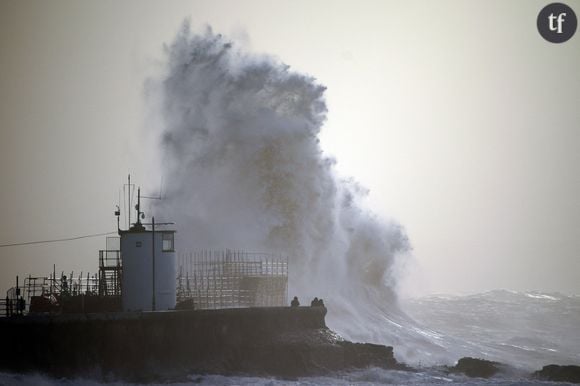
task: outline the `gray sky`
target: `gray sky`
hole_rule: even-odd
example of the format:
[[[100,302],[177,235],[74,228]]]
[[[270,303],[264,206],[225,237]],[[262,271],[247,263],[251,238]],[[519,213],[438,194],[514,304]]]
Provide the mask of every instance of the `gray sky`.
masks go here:
[[[207,1],[138,2],[134,1],[0,1],[0,7],[0,244],[98,233],[115,229],[114,209],[121,185],[129,171],[139,183],[157,180],[142,139],[144,128],[152,126],[143,99],[143,81],[160,69],[163,43],[171,42],[183,19],[190,16],[194,30],[208,24],[250,51],[274,55],[298,71],[309,73],[327,86],[328,119],[321,137],[324,151],[336,157],[339,173],[353,177],[371,190],[367,205],[383,216],[390,216],[405,225],[415,249],[406,287],[414,293],[445,292],[472,292],[498,288],[580,293],[580,32],[565,44],[547,44],[536,31],[536,16],[547,1],[379,1],[375,2],[293,1]],[[0,291],[9,288],[16,274],[46,274],[56,262],[57,270],[96,271],[98,251],[106,245],[103,238],[64,243],[0,249]],[[580,0],[566,2],[580,15]]]

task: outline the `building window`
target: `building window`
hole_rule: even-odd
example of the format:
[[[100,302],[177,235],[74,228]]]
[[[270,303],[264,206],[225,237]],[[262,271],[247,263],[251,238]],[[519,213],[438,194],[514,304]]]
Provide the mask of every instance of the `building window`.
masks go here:
[[[162,235],[162,251],[165,252],[173,252],[174,250],[174,233],[172,232],[164,232]]]

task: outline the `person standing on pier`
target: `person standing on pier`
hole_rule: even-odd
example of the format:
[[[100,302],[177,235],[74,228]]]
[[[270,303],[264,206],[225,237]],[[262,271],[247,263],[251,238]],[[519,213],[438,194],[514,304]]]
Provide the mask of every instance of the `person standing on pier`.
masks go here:
[[[297,296],[295,296],[291,302],[291,307],[297,307],[301,304],[300,303]]]

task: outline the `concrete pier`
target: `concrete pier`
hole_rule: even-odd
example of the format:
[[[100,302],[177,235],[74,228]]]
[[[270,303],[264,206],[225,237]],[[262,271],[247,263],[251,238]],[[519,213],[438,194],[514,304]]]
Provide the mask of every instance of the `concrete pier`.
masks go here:
[[[0,319],[1,346],[0,367],[4,370],[22,372],[37,371],[57,376],[86,376],[104,379],[123,379],[140,381],[165,380],[196,373],[267,375],[289,377],[324,374],[334,371],[372,366],[392,368],[397,366],[391,347],[346,342],[326,327],[325,321],[326,307],[272,307],[211,310],[54,315],[35,315]]]

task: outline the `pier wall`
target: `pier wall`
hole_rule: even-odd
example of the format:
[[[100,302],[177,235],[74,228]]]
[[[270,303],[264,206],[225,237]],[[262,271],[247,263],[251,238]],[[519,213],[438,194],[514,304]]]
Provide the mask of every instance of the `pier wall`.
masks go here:
[[[322,373],[333,370],[374,365],[386,367],[396,364],[390,347],[345,342],[325,326],[326,307],[274,307],[237,309],[70,315],[48,315],[0,319],[0,331],[3,343],[0,358],[0,368],[11,371],[39,371],[59,376],[76,375],[93,375],[97,378],[120,378],[141,381],[195,373],[239,374],[297,376]]]

